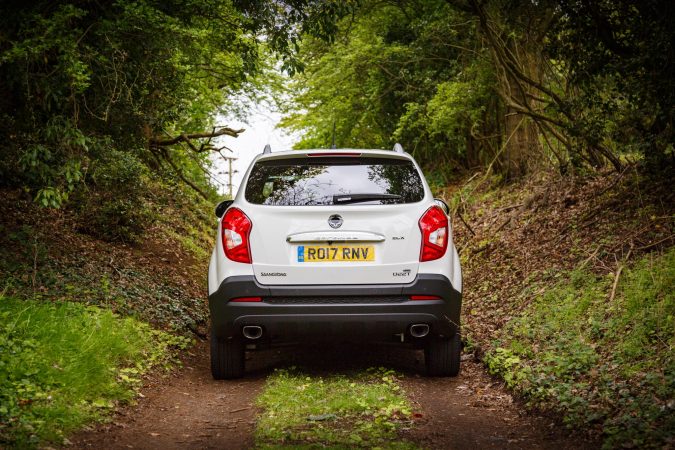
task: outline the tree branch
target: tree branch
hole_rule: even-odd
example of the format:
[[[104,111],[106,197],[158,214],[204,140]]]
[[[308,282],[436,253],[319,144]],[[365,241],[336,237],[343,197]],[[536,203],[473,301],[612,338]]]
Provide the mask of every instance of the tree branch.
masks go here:
[[[212,138],[224,135],[235,137],[237,137],[246,130],[244,129],[235,130],[228,127],[223,127],[216,131],[187,134],[183,133],[173,138],[168,139],[152,138],[150,140],[150,145],[154,147],[170,146],[182,142],[189,143],[189,140],[193,139],[208,138]]]
[[[183,172],[174,162],[165,150],[162,154],[163,158],[173,169],[181,180],[187,184],[204,199],[207,200],[209,199],[208,195],[199,187],[185,176]]]
[[[521,114],[526,115],[539,120],[549,122],[553,124],[562,128],[568,128],[565,124],[558,120],[537,112],[527,107],[517,103],[513,99],[513,98],[501,90],[502,89],[497,88],[496,91],[504,101],[505,105],[513,109]]]
[[[149,139],[149,146],[152,154],[158,162],[163,161],[169,164],[178,177],[202,197],[208,200],[208,196],[204,190],[186,177],[182,169],[173,160],[169,154],[168,147],[177,144],[186,144],[193,153],[201,153],[212,150],[220,152],[225,147],[219,148],[214,148],[211,144],[211,139],[218,136],[227,135],[235,137],[246,130],[243,129],[237,130],[227,127],[222,127],[219,129],[213,128],[212,132],[205,132],[188,134],[184,133],[172,138],[166,139],[161,139],[157,137]],[[193,144],[192,139],[203,139],[205,138],[209,139],[198,148]],[[209,176],[213,176],[197,161],[197,166]],[[188,152],[188,156],[193,156]]]

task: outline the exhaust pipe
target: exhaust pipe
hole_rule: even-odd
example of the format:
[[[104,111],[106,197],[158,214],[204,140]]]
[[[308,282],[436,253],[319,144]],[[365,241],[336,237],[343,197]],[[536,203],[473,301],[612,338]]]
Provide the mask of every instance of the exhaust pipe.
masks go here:
[[[424,337],[428,334],[430,329],[428,324],[414,324],[410,326],[410,335],[416,338],[420,338]]]
[[[263,329],[259,326],[244,326],[242,331],[244,336],[248,339],[255,340],[260,338],[263,334]]]

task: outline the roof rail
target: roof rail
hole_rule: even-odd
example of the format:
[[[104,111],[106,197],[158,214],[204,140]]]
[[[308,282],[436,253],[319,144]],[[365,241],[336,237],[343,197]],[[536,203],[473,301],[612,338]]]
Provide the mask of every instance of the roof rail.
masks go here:
[[[404,153],[404,150],[400,143],[395,143],[394,148],[393,146],[393,151],[397,152],[398,153]]]
[[[263,151],[263,154],[267,154],[271,153],[271,148],[270,144],[266,144]]]

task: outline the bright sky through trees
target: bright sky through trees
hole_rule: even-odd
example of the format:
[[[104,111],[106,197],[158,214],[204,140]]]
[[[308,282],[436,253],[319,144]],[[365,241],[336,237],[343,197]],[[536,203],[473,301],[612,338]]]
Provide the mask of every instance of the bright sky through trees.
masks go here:
[[[236,129],[247,129],[237,138],[226,136],[219,137],[218,146],[225,145],[234,152],[231,153],[224,149],[222,154],[228,157],[232,156],[236,158],[233,162],[233,170],[237,172],[233,173],[233,196],[235,196],[243,176],[249,165],[255,156],[263,151],[265,145],[269,143],[273,152],[292,149],[294,144],[300,139],[297,135],[288,134],[276,127],[281,119],[281,114],[271,109],[269,105],[262,103],[253,108],[248,119],[248,123],[235,119],[220,119],[217,123],[222,123]],[[216,165],[215,171],[218,180],[217,184],[219,193],[228,194],[228,163],[219,154],[214,154],[213,159]]]

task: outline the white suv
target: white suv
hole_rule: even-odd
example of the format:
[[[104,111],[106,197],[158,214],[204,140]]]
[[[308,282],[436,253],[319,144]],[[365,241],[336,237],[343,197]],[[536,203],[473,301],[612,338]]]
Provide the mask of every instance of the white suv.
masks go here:
[[[244,375],[244,349],[264,348],[274,344],[323,340],[338,341],[396,341],[424,348],[427,373],[436,376],[456,376],[459,371],[461,344],[459,323],[461,304],[462,277],[458,254],[453,244],[447,205],[434,198],[416,161],[397,144],[393,150],[311,150],[271,153],[268,146],[251,164],[235,199],[222,202],[216,209],[219,223],[216,245],[211,258],[208,278],[211,321],[211,366],[214,379],[236,378]]]

